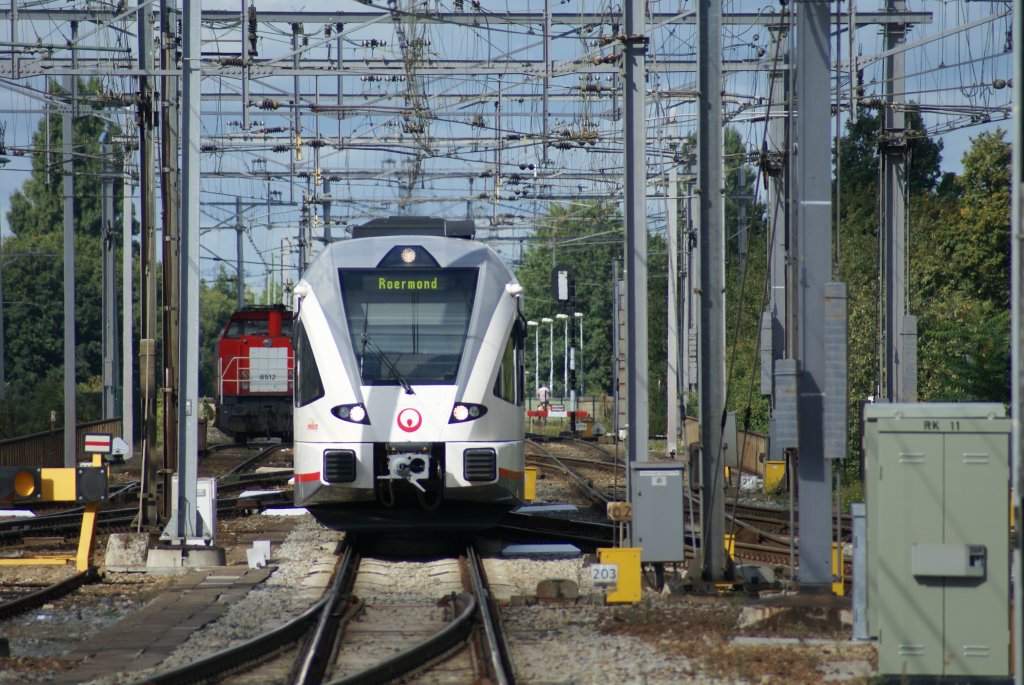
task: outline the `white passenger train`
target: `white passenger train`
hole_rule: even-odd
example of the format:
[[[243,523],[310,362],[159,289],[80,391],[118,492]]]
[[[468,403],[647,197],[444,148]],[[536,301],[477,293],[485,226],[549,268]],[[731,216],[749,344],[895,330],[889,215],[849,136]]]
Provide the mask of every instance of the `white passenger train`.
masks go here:
[[[331,244],[308,267],[295,289],[294,496],[296,505],[307,506],[324,525],[347,530],[484,527],[522,499],[524,479],[524,395],[523,350],[525,324],[521,311],[521,287],[493,249],[473,239],[473,223],[421,217],[394,217],[374,220],[353,229],[352,239]]]

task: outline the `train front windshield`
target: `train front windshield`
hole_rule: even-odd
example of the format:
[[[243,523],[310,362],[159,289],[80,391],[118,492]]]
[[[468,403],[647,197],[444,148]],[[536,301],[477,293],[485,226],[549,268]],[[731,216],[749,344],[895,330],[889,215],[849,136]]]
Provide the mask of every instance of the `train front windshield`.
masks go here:
[[[477,270],[472,268],[430,269],[340,269],[339,274],[346,317],[364,385],[451,384],[455,382],[465,342],[476,289]]]

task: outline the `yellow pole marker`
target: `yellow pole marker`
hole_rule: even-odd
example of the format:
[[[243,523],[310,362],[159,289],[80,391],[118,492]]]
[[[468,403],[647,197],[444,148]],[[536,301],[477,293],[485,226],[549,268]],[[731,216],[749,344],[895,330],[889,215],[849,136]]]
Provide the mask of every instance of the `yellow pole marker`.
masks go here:
[[[832,566],[833,578],[838,580],[832,584],[832,590],[835,595],[840,596],[845,596],[845,570],[840,550],[839,544],[833,541],[832,546]]]
[[[97,516],[99,509],[99,503],[93,502],[85,505],[76,560],[76,567],[81,572],[89,570],[92,550],[94,545]],[[103,458],[101,454],[94,454],[92,458],[92,467],[107,468],[103,463]]]

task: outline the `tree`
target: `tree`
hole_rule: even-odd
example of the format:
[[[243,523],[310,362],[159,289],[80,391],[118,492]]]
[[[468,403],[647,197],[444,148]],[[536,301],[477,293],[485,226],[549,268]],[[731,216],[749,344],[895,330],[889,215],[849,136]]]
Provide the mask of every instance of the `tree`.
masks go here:
[[[861,110],[855,123],[848,121],[838,149],[839,182],[833,190],[840,212],[838,233],[839,279],[847,284],[848,308],[848,417],[849,455],[859,454],[860,404],[869,397],[877,397],[880,392],[880,345],[883,322],[880,318],[881,307],[879,247],[879,179],[882,160],[879,147],[882,142],[882,119],[878,113]],[[942,143],[925,136],[922,118],[916,108],[907,112],[907,141],[909,156],[907,190],[910,206],[908,213],[912,247],[918,240],[914,236],[934,221],[942,199],[936,191],[939,183]],[[859,475],[859,461],[851,458],[845,465],[850,476]],[[911,313],[919,313],[912,297]],[[917,277],[912,273],[907,276],[913,282]]]
[[[568,205],[551,205],[549,219],[537,227],[533,244],[524,256],[524,261],[517,271],[517,277],[524,288],[524,315],[530,320],[540,321],[544,317],[553,317],[560,311],[551,291],[551,273],[554,265],[567,265],[574,271],[577,293],[576,309],[583,314],[585,348],[582,352],[585,378],[580,377],[589,394],[611,394],[612,365],[611,310],[613,262],[621,259],[622,247],[621,218],[613,207],[599,203],[575,203]],[[543,325],[533,330],[542,337],[540,365],[542,381],[547,378],[548,361],[544,344],[548,339]],[[527,344],[527,369],[534,370],[533,346]],[[556,325],[554,335],[556,342],[561,340],[563,331]],[[555,379],[562,377],[557,371],[562,366],[555,361]]]
[[[7,221],[13,235],[3,240],[4,323],[7,338],[5,368],[8,393],[16,403],[42,383],[51,383],[62,376],[53,372],[63,367],[63,228],[62,126],[52,124],[60,119],[53,110],[40,123],[33,139],[32,173],[20,190],[13,192]],[[119,132],[100,117],[85,116],[74,119],[74,145],[75,295],[76,381],[86,383],[102,373],[101,346],[101,253],[102,249],[100,140],[103,134],[115,135]],[[48,410],[16,427],[18,433],[43,429],[50,419]],[[79,94],[86,99],[100,95],[101,86],[97,80],[79,85]],[[115,184],[115,212],[120,209],[121,184]],[[61,383],[52,388],[56,395],[63,395]],[[50,91],[59,95],[60,88],[51,82]],[[113,225],[120,226],[120,218],[114,216]],[[18,409],[8,413],[20,415]]]
[[[917,286],[911,293],[919,310],[919,395],[922,400],[1010,402],[1009,278],[1010,244],[1010,147],[1002,130],[978,135],[963,158],[963,172],[951,180],[957,202],[941,204],[938,219],[922,226],[911,258]]]
[[[583,375],[578,377],[588,395],[611,395],[614,366],[612,339],[612,293],[615,270],[622,279],[623,221],[620,213],[610,204],[597,202],[576,202],[565,205],[551,205],[548,220],[537,227],[533,242],[516,274],[524,289],[524,313],[527,319],[540,322],[543,317],[554,317],[560,310],[551,291],[552,265],[567,266],[572,269],[576,282],[576,310],[584,315]],[[665,423],[665,288],[665,245],[663,236],[648,235],[648,320],[649,342],[648,346],[650,425],[651,432],[663,431]],[[555,397],[560,395],[562,366],[559,351],[564,349],[563,336],[564,326],[556,323],[553,330],[556,350],[554,358]],[[549,332],[542,323],[532,333],[540,336],[540,381],[547,384]],[[526,366],[530,375],[534,369],[534,346],[528,343]]]

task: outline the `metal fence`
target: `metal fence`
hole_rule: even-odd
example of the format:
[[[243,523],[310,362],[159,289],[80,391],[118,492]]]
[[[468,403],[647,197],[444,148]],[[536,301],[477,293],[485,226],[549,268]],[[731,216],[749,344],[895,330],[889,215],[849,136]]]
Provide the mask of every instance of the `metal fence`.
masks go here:
[[[55,468],[64,467],[64,435],[63,428],[0,441],[0,466],[33,466]],[[122,433],[122,423],[120,418],[80,423],[76,432],[76,462],[85,458],[82,450],[84,433],[108,433],[119,437]]]

